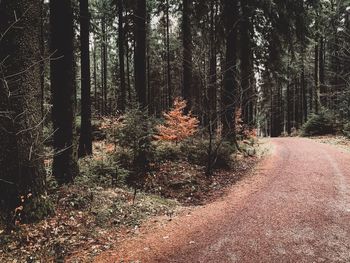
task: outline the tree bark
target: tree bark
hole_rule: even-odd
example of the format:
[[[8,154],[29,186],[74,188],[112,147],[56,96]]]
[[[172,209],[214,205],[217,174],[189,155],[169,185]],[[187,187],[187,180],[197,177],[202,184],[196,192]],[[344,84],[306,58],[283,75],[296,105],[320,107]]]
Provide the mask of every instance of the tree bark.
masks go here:
[[[9,223],[13,223],[13,219],[28,221],[40,219],[51,211],[46,198],[45,172],[43,162],[43,143],[42,130],[40,77],[41,73],[40,30],[41,1],[19,0],[1,0],[0,5],[0,114],[0,204],[0,216]],[[23,205],[22,213],[14,212],[15,208]]]
[[[251,82],[252,77],[253,73],[251,57],[251,39],[249,29],[250,20],[247,3],[247,0],[241,0],[240,2],[241,4],[242,16],[240,20],[240,35],[241,39],[240,58],[241,79],[242,99],[242,118],[245,124],[251,125],[253,121],[253,103],[252,99],[253,93],[253,86]]]
[[[53,105],[52,114],[54,132],[54,148],[56,153],[53,162],[53,174],[59,184],[71,183],[78,173],[76,143],[75,124],[75,91],[76,87],[75,78],[74,44],[73,13],[71,0],[50,0],[50,23],[51,35],[50,48],[52,56],[51,65],[51,78],[52,100]]]
[[[91,115],[91,85],[90,62],[89,40],[90,32],[90,19],[89,4],[88,0],[80,0],[80,38],[81,60],[81,124],[80,135],[79,148],[78,152],[80,157],[83,157],[88,155],[92,155],[92,138]]]
[[[168,106],[171,107],[173,102],[173,95],[171,79],[171,71],[170,52],[170,27],[169,8],[170,8],[169,4],[169,0],[166,0],[166,39],[167,59],[167,81],[168,101]]]
[[[223,110],[222,118],[223,132],[226,137],[230,139],[232,138],[235,139],[235,117],[236,99],[235,97],[237,93],[236,88],[237,86],[235,76],[236,78],[237,50],[237,24],[236,26],[238,10],[237,0],[224,0],[224,4],[223,8],[226,40],[226,59],[224,71],[223,92],[222,96]]]
[[[126,106],[126,90],[125,71],[125,59],[124,61],[125,53],[125,48],[124,50],[125,41],[124,22],[123,11],[124,9],[123,0],[118,0],[118,34],[119,56],[119,60],[120,88],[121,92],[120,99],[118,104],[118,108],[121,112],[125,112]]]
[[[145,108],[147,105],[147,90],[146,67],[146,18],[147,20],[146,12],[147,14],[146,7],[146,0],[138,0],[136,3],[136,7],[134,16],[135,30],[135,65],[134,63],[135,71],[135,87],[139,104],[140,104],[140,107]]]
[[[210,37],[209,72],[209,81],[208,94],[207,94],[209,102],[209,124],[211,129],[215,130],[217,126],[217,97],[217,65],[216,32],[216,0],[211,0],[210,27]]]
[[[183,16],[182,27],[183,49],[183,82],[182,93],[184,98],[187,102],[187,106],[185,110],[188,111],[192,109],[193,105],[193,94],[192,79],[193,75],[192,70],[192,36],[191,15],[193,7],[193,0],[183,0]]]

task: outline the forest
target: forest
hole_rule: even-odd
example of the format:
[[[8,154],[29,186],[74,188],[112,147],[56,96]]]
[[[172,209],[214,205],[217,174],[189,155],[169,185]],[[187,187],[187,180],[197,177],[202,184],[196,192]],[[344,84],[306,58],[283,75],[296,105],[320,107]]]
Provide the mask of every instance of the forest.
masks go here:
[[[176,205],[193,206],[205,203],[228,185],[232,185],[259,163],[262,137],[284,137],[338,135],[350,139],[350,2],[346,0],[0,0],[0,262],[7,262],[17,257],[20,262],[49,262],[69,257],[82,246],[84,239],[79,239],[74,246],[69,243],[74,231],[91,230],[81,236],[98,239],[92,231],[136,227],[151,215],[173,213]],[[43,258],[49,261],[34,261]]]

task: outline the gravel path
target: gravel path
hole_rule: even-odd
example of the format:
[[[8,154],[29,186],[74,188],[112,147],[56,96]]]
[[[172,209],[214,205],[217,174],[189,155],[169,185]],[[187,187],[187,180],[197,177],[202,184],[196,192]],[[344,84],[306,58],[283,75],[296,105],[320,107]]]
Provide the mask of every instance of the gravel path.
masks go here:
[[[176,217],[169,223],[142,231],[137,237],[120,245],[116,250],[101,255],[96,262],[230,262],[350,262],[350,154],[328,145],[320,144],[307,139],[291,138],[271,139],[273,153],[259,167],[256,173],[235,185],[223,199],[194,210],[190,213]]]

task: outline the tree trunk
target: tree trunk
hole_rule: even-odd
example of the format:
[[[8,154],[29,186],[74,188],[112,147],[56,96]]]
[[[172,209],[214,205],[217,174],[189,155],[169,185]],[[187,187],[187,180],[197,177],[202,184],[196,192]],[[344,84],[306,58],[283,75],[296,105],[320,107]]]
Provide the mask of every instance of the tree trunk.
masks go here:
[[[216,51],[217,53],[216,46],[216,10],[215,12],[216,6],[216,0],[211,0],[210,27],[210,37],[209,72],[209,80],[208,95],[207,93],[209,104],[209,126],[214,130],[216,129],[217,117],[217,56]],[[214,131],[210,131],[211,133]]]
[[[90,18],[89,5],[88,0],[80,0],[80,38],[81,60],[81,127],[80,132],[79,151],[79,156],[82,157],[92,154],[92,138],[91,115],[91,87],[90,64],[89,37],[90,33]]]
[[[42,218],[51,211],[46,198],[45,173],[43,162],[43,146],[41,108],[40,72],[40,27],[41,2],[26,0],[1,0],[0,5],[0,31],[1,35],[0,44],[0,146],[0,216],[8,223],[14,223],[13,220],[29,221]],[[23,210],[19,213],[14,211],[18,206],[23,206]]]
[[[146,12],[146,0],[138,0],[136,3],[135,16],[134,14],[135,32],[135,65],[134,63],[135,71],[135,85],[138,101],[141,107],[143,108],[147,106],[147,94],[146,89],[147,91],[146,68],[146,17],[147,19]]]
[[[54,132],[54,148],[56,153],[53,162],[53,174],[59,184],[69,183],[73,182],[74,178],[78,173],[75,133],[75,91],[76,87],[75,80],[74,42],[73,19],[72,3],[71,0],[50,0],[50,17],[51,35],[50,48],[52,56],[51,65],[51,78],[52,100],[53,105],[52,114]]]
[[[45,67],[46,63],[45,57],[46,53],[45,44],[45,36],[44,38],[45,32],[45,23],[44,14],[45,4],[44,0],[41,0],[41,4],[40,15],[41,19],[40,30],[40,49],[41,53],[40,72],[41,76],[40,80],[41,84],[41,115],[43,119],[45,116],[45,106],[44,108],[45,100]]]
[[[98,103],[97,88],[98,90],[97,83],[97,55],[96,51],[97,49],[96,45],[97,45],[95,37],[94,38],[93,58],[93,70],[94,88],[94,107],[96,111],[98,108]]]
[[[301,124],[304,124],[307,120],[308,115],[307,102],[307,97],[306,93],[307,87],[306,89],[305,71],[305,56],[304,49],[303,47],[301,51],[302,59],[301,78],[301,86],[302,104],[302,120]]]
[[[183,85],[182,92],[183,96],[187,103],[186,111],[192,110],[193,105],[193,101],[192,73],[192,35],[191,16],[193,5],[192,0],[183,0],[183,17],[182,26],[183,48]]]
[[[314,66],[314,76],[315,94],[314,103],[315,113],[318,114],[319,110],[319,48],[318,41],[315,46],[314,55],[315,53]]]
[[[169,4],[169,0],[166,0],[166,39],[167,59],[167,80],[168,100],[168,106],[171,107],[173,100],[172,96],[173,94],[171,80],[171,72],[170,53],[170,27],[169,8],[170,8]]]
[[[230,139],[232,138],[235,139],[235,111],[236,101],[235,97],[237,93],[236,88],[237,86],[235,78],[236,76],[237,52],[237,28],[236,24],[237,18],[237,11],[238,7],[237,4],[237,0],[224,0],[224,18],[226,41],[226,59],[224,71],[224,78],[222,99],[223,105],[222,123],[224,136]]]
[[[108,114],[108,67],[107,42],[107,35],[106,20],[103,16],[102,21],[102,44],[103,68],[102,66],[103,74],[103,114],[106,115]]]
[[[240,54],[241,60],[240,64],[241,74],[242,103],[242,118],[244,123],[251,126],[253,119],[253,104],[252,100],[253,90],[252,92],[253,86],[251,82],[253,72],[251,58],[251,39],[249,29],[250,20],[247,3],[247,0],[240,0],[241,4],[242,16],[240,20],[240,29],[241,45]]]
[[[118,38],[119,52],[119,56],[120,82],[121,96],[118,104],[118,108],[121,112],[125,112],[126,106],[126,90],[125,71],[125,65],[124,61],[125,53],[124,47],[125,41],[124,22],[123,11],[124,9],[123,4],[123,0],[118,0]]]

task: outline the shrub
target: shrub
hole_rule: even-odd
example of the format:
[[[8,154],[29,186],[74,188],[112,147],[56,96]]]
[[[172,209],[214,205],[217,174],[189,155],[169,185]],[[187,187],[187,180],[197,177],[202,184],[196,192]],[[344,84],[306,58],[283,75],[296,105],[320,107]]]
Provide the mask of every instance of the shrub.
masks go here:
[[[330,134],[334,134],[336,130],[334,124],[335,120],[334,122],[335,117],[329,112],[327,111],[323,111],[318,114],[313,114],[305,124],[303,125],[302,130],[302,135],[305,136],[323,135]]]
[[[91,185],[89,184],[98,185],[111,185],[111,183],[114,185],[125,185],[125,179],[129,174],[128,170],[120,166],[113,155],[103,155],[93,158],[89,157],[83,158],[85,159],[80,160],[80,170],[81,176],[76,179],[84,185]]]
[[[181,145],[181,150],[186,157],[187,157],[188,161],[194,164],[205,166],[207,166],[209,158],[208,154],[209,144],[209,140],[197,140],[192,143],[193,144],[185,143]],[[218,141],[211,144],[213,149],[212,154],[212,169],[229,168],[232,164],[233,159],[232,154],[236,152],[236,147],[230,143],[225,141],[223,142]]]
[[[146,111],[142,111],[138,109],[134,109],[127,111],[129,112],[120,118],[121,124],[117,128],[115,133],[117,142],[119,145],[132,153],[132,170],[127,179],[127,183],[134,186],[141,186],[145,177],[149,170],[149,165],[153,157],[154,152],[154,148],[152,141],[154,134],[154,120],[148,116]]]
[[[157,141],[159,142],[155,142],[155,152],[154,159],[158,162],[171,161],[175,161],[180,159],[184,157],[184,154],[182,153],[181,148],[179,144],[171,143],[172,142]]]

